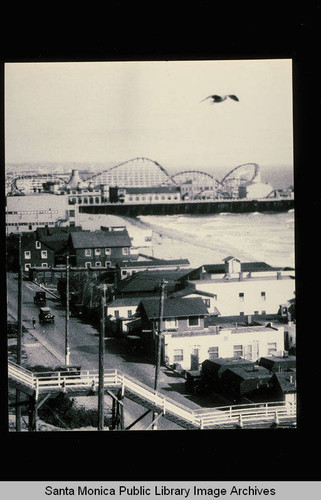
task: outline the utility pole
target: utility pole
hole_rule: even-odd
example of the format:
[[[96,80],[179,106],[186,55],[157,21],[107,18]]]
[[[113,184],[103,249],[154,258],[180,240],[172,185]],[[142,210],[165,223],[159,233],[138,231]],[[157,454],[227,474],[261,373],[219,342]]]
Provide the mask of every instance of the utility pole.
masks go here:
[[[65,366],[69,366],[70,357],[69,336],[69,294],[70,296],[69,290],[70,286],[69,281],[69,253],[66,257],[66,307],[65,328]]]
[[[23,278],[22,257],[21,253],[22,251],[22,247],[21,234],[19,234],[18,239],[18,264],[19,268],[18,273],[18,310],[17,314],[18,318],[17,347],[17,352],[16,361],[19,366],[21,364],[22,352],[22,312],[23,290]],[[16,411],[16,432],[21,431],[21,407],[20,403],[21,395],[21,391],[16,389],[16,404],[17,402]]]
[[[167,283],[163,278],[160,284],[161,291],[160,295],[159,308],[159,317],[157,337],[156,360],[155,373],[154,386],[154,390],[157,391],[159,374],[161,361],[162,334],[162,326],[164,306],[164,293],[165,287]],[[153,430],[157,430],[157,425],[156,423],[152,426]],[[155,420],[157,413],[153,411],[153,420]]]
[[[99,376],[98,399],[98,430],[104,430],[104,348],[105,326],[105,318],[106,310],[105,312],[106,300],[106,285],[104,285],[104,289],[103,294],[101,297],[101,325],[99,339]]]

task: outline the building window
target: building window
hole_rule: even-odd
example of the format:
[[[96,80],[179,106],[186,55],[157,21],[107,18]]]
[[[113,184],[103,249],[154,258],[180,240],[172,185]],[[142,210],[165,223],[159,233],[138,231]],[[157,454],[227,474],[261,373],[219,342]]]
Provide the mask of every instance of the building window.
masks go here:
[[[241,345],[234,345],[233,348],[233,356],[234,358],[238,358],[243,356],[243,346]]]
[[[127,271],[126,270],[122,270],[121,273],[121,274],[123,277],[127,276]]]
[[[41,249],[41,242],[40,241],[36,241],[35,243],[36,249]]]
[[[266,299],[266,292],[265,291],[261,291],[261,298],[264,302]]]
[[[273,342],[274,343],[268,343],[267,346],[267,354],[269,355],[274,354],[277,350],[277,344]]]
[[[85,256],[91,256],[92,254],[92,253],[91,249],[85,249]]]
[[[101,249],[97,249],[97,248],[94,250],[95,256],[100,256],[101,254]]]
[[[165,321],[165,329],[170,329],[177,328],[177,319],[175,318],[166,318]]]
[[[189,317],[188,320],[188,326],[199,326],[199,317]]]
[[[217,359],[219,356],[219,348],[215,346],[216,347],[209,347],[208,352],[208,359]]]
[[[240,292],[239,295],[239,300],[240,302],[244,302],[244,292]]]
[[[132,310],[128,310],[127,313],[128,318],[131,318],[132,316]]]
[[[25,251],[24,254],[24,258],[27,259],[31,259],[31,251]]]
[[[28,264],[25,264],[25,271],[27,271],[31,268],[31,264],[30,263],[26,263]]]
[[[42,263],[42,267],[48,267],[48,263]]]
[[[178,362],[183,361],[184,357],[183,356],[183,349],[174,349],[173,354],[173,360],[174,362]]]
[[[105,261],[105,267],[107,267],[111,265],[111,261]]]
[[[96,261],[95,264],[96,267],[101,267],[101,262],[100,261]]]
[[[42,250],[41,253],[41,258],[43,259],[47,259],[47,251],[46,250]]]
[[[210,306],[210,299],[203,299],[205,305],[208,309]]]
[[[125,247],[126,248],[122,248],[122,254],[125,255],[129,255],[129,248]]]
[[[75,217],[75,210],[69,210],[69,216],[71,217]]]
[[[110,255],[111,253],[111,249],[109,248],[105,248],[105,255]]]
[[[91,262],[85,262],[85,267],[90,268],[91,266]]]
[[[249,345],[245,347],[245,358],[248,360],[252,360],[253,354],[253,350],[252,345]]]
[[[120,314],[119,316],[119,310],[115,310],[114,312],[115,318],[119,318]]]

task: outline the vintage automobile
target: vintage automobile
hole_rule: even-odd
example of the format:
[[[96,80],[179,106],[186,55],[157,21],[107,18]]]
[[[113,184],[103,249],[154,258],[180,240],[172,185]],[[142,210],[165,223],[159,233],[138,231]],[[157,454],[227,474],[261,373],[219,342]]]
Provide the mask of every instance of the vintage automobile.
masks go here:
[[[49,307],[40,307],[39,312],[39,322],[40,324],[47,323],[54,323],[54,317],[55,317],[51,312]]]
[[[34,300],[34,304],[40,306],[45,306],[46,304],[46,293],[43,291],[38,291],[35,293]]]

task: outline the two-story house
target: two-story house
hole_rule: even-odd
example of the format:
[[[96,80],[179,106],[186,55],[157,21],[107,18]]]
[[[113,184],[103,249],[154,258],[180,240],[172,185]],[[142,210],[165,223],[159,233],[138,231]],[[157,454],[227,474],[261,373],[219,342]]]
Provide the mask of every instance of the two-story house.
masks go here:
[[[70,234],[69,241],[70,264],[79,267],[107,267],[112,265],[120,259],[125,259],[130,255],[131,241],[126,229],[118,231],[94,231],[75,232]]]
[[[54,265],[55,253],[54,249],[46,243],[34,237],[22,239],[21,254],[21,260],[23,268],[25,272],[34,267],[48,268]]]

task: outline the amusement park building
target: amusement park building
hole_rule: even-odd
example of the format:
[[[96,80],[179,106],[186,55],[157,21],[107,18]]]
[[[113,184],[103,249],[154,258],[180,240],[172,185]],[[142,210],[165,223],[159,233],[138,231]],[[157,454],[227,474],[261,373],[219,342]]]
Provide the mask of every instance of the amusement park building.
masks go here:
[[[23,232],[31,232],[41,227],[68,226],[78,226],[79,211],[77,206],[70,206],[67,196],[60,196],[47,193],[36,193],[24,196],[8,196],[6,199],[6,220],[7,234]]]
[[[173,186],[178,187],[183,199],[188,200],[196,199],[201,200],[220,198],[235,198],[239,196],[238,190],[240,186],[249,183],[256,183],[256,188],[260,181],[259,166],[255,163],[249,163],[233,168],[222,180],[218,180],[208,173],[195,170],[179,172],[171,176],[158,162],[144,157],[137,157],[95,174],[85,175],[81,178],[77,169],[73,170],[70,176],[66,178],[66,174],[57,172],[36,174],[24,173],[11,180],[11,194],[27,193],[43,191],[46,184],[46,191],[55,192],[63,192],[74,194],[77,198],[77,202],[86,204],[86,198],[79,196],[88,194],[85,190],[94,191],[97,199],[101,196],[100,203],[108,202],[108,193],[109,187],[129,188],[144,188],[148,187]],[[96,200],[92,203],[98,203]]]

